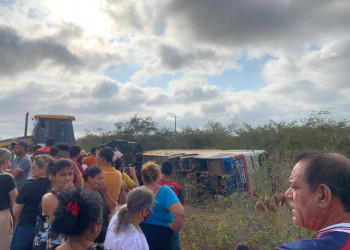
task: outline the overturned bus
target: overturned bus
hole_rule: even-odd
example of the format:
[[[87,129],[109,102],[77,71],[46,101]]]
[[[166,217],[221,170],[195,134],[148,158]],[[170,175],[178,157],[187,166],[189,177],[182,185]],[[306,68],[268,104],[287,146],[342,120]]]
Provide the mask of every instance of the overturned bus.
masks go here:
[[[154,161],[160,164],[167,159],[172,162],[178,180],[186,179],[195,185],[198,195],[201,196],[207,193],[225,195],[229,195],[237,191],[244,191],[250,194],[253,181],[251,174],[254,168],[260,167],[267,157],[265,150],[244,151],[236,150],[156,150],[144,152],[144,161]]]

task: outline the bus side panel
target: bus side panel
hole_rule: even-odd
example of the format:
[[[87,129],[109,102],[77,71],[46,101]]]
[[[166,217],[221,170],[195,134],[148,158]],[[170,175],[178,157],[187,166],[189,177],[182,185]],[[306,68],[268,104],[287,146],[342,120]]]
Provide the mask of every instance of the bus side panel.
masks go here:
[[[225,170],[225,175],[228,177],[225,177],[226,181],[228,192],[229,195],[237,191],[245,191],[245,192],[249,191],[249,179],[247,178],[248,174],[245,159],[243,155],[237,155],[239,156],[223,158],[224,159],[222,159]]]
[[[238,175],[234,173],[236,173],[234,159],[233,157],[225,157],[227,158],[222,158],[222,163],[224,167],[224,171],[227,189],[227,194],[229,195],[237,191],[238,184],[238,180],[237,179]]]
[[[249,185],[249,181],[247,178],[248,174],[247,173],[247,168],[244,156],[242,155],[236,155],[234,161],[235,168],[234,175],[238,176],[235,178],[238,180],[237,189],[242,192],[243,191],[247,192],[248,190]]]
[[[241,177],[243,178],[245,177],[246,187],[246,192],[247,190],[249,197],[250,195],[250,181],[248,171],[247,163],[246,159],[244,155],[242,155],[244,170],[245,176],[243,176]]]

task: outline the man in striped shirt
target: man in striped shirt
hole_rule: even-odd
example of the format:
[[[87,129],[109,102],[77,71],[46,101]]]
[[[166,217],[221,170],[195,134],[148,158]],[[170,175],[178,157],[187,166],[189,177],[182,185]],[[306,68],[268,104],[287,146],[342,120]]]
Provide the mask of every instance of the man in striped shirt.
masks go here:
[[[285,193],[285,197],[289,200],[292,210],[293,222],[297,225],[318,232],[316,239],[305,239],[283,244],[279,249],[306,249],[311,250],[315,249],[320,250],[350,249],[350,159],[340,154],[335,153],[313,152],[307,152],[300,155],[297,160],[289,179],[291,186]]]

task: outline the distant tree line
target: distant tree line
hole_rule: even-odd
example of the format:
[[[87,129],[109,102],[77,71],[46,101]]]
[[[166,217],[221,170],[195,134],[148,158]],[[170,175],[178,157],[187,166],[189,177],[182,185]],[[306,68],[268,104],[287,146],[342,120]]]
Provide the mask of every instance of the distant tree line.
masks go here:
[[[350,155],[350,131],[349,120],[336,121],[326,117],[331,114],[329,111],[320,111],[318,112],[312,112],[308,118],[299,121],[285,122],[278,122],[271,120],[266,124],[255,126],[242,122],[237,119],[233,119],[231,123],[225,126],[219,122],[208,122],[202,129],[185,126],[175,133],[172,128],[162,127],[158,124],[150,117],[143,118],[136,115],[126,122],[116,122],[114,131],[105,131],[101,129],[92,132],[87,130],[83,137],[76,141],[83,148],[88,150],[93,146],[99,145],[113,139],[141,142],[143,150],[164,149],[240,149],[244,150],[263,149],[268,152],[275,153],[286,154],[304,150],[323,150],[340,152]]]

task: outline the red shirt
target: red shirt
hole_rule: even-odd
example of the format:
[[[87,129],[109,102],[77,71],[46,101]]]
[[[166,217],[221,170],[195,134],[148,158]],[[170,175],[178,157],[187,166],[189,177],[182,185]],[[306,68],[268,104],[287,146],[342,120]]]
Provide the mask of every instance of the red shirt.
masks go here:
[[[163,186],[165,185],[171,188],[177,196],[182,204],[183,205],[185,204],[184,200],[184,196],[183,196],[181,187],[177,182],[169,181],[162,179],[161,178],[158,182],[159,185]]]

